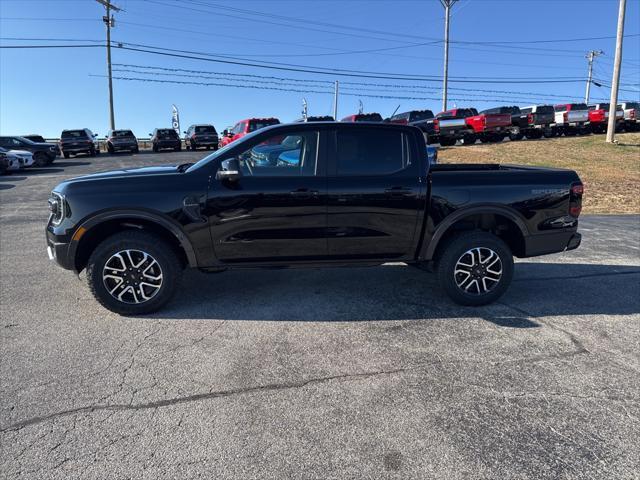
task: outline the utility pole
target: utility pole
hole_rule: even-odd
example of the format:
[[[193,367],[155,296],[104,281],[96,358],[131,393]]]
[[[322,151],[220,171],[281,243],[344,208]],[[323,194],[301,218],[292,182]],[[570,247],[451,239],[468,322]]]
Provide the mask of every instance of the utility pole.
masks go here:
[[[614,141],[616,118],[616,112],[618,97],[618,93],[621,65],[625,17],[626,9],[626,0],[620,0],[619,9],[617,32],[616,47],[614,63],[614,68],[611,89],[610,103],[608,125],[606,140],[607,143],[613,143]]]
[[[109,0],[95,0],[99,3],[104,6],[106,10],[106,15],[102,17],[106,27],[107,45],[106,43],[107,55],[108,78],[109,98],[110,124],[110,130],[115,130],[115,121],[114,115],[113,94],[112,75],[111,52],[111,29],[114,25],[114,19],[111,10],[118,12],[122,10],[115,5],[111,4]]]
[[[440,1],[445,9],[445,27],[444,50],[444,64],[443,87],[443,95],[442,110],[447,111],[448,78],[448,67],[449,45],[449,29],[450,13],[452,5],[458,0],[440,0]]]
[[[339,83],[336,79],[334,87],[334,97],[333,114],[334,120],[337,121],[338,119],[338,101],[339,87]]]
[[[590,89],[592,81],[592,77],[593,63],[594,59],[598,56],[604,54],[603,50],[598,51],[592,50],[584,57],[588,59],[588,77],[586,86],[585,99],[585,103],[588,104],[590,96]]]

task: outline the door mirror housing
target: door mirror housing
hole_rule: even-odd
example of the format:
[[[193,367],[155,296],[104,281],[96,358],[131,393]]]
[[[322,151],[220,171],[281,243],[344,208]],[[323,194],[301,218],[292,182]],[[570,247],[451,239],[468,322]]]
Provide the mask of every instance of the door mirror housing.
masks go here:
[[[221,162],[221,166],[216,174],[216,180],[226,180],[234,182],[240,180],[241,174],[240,165],[238,159],[234,158]]]

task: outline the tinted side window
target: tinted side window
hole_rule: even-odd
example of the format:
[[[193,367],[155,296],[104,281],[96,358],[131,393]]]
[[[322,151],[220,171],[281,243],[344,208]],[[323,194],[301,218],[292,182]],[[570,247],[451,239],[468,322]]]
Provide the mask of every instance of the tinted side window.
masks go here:
[[[238,158],[244,176],[267,177],[312,176],[317,175],[317,156],[319,132],[315,131],[294,132],[285,136],[281,134],[270,137],[240,154]]]
[[[402,132],[382,129],[364,129],[349,131],[338,131],[336,135],[337,147],[337,175],[382,175],[392,173],[405,168],[408,164],[408,157],[405,137]]]

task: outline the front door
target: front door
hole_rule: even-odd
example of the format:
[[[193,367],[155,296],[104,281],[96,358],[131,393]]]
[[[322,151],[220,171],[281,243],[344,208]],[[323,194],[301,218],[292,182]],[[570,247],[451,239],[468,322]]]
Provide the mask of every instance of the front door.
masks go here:
[[[400,259],[413,256],[417,240],[419,215],[424,210],[423,185],[420,181],[420,169],[424,167],[414,139],[398,128],[366,128],[353,126],[352,128],[341,128],[330,136],[328,188],[328,252],[333,259]],[[426,151],[421,155],[426,158]]]
[[[327,256],[326,227],[327,217],[326,197],[327,189],[320,145],[320,131],[307,128],[293,128],[289,131],[279,129],[277,135],[267,133],[257,136],[238,153],[232,155],[239,163],[241,175],[237,180],[212,179],[207,202],[207,210],[215,253],[222,263],[273,263],[293,261],[313,261]]]

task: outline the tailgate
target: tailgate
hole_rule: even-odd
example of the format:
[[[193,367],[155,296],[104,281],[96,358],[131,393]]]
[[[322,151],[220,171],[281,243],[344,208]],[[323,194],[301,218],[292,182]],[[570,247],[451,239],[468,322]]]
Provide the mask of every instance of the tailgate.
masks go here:
[[[465,118],[456,118],[454,119],[438,119],[438,123],[440,130],[446,129],[461,128],[466,126]]]
[[[510,126],[511,124],[511,114],[484,114],[486,121],[485,126],[491,128],[489,127]]]
[[[569,123],[578,122],[585,122],[589,119],[587,110],[574,110],[567,112],[568,114],[568,121]]]

